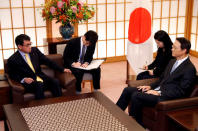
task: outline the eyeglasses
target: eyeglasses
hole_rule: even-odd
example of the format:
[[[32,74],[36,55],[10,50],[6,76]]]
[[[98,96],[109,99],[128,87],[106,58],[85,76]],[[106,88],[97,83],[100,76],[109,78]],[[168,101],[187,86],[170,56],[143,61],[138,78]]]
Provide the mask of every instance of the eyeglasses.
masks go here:
[[[32,42],[29,43],[25,45],[22,46],[29,47],[32,45]]]
[[[179,50],[181,49],[173,45],[172,48],[174,50]]]

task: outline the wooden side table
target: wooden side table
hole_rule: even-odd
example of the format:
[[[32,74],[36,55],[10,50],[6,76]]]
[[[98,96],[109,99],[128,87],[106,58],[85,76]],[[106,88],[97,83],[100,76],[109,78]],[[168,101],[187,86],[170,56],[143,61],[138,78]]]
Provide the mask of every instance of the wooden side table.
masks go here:
[[[168,117],[170,120],[170,124],[172,128],[178,128],[176,129],[171,129],[173,130],[188,131],[194,131],[195,129],[198,125],[198,106],[190,109],[186,109],[178,111],[173,111],[168,113]]]
[[[11,90],[9,85],[7,81],[8,80],[1,80],[0,83],[0,120],[3,120],[4,116],[3,108],[1,107],[5,104],[7,104],[11,103]]]
[[[57,45],[66,44],[67,44],[69,40],[66,40],[61,37],[57,37],[55,38],[44,38],[44,41],[48,43],[48,53],[51,54],[57,54]],[[76,37],[71,37],[74,38]]]

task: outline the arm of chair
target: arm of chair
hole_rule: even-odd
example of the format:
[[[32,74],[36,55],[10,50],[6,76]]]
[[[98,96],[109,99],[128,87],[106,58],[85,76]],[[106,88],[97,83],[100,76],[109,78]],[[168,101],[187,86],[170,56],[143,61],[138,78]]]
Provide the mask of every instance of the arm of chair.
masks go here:
[[[142,80],[130,81],[128,82],[128,86],[133,87],[141,86],[146,85],[150,85],[150,84],[155,82],[160,78],[153,78],[151,79],[146,79]]]
[[[160,102],[157,104],[155,108],[158,110],[164,111],[167,110],[178,109],[188,107],[194,106],[198,106],[198,97],[191,97],[193,98],[188,98],[173,100],[166,101]]]
[[[67,73],[55,72],[56,79],[57,78],[58,78],[61,85],[64,89],[66,89],[70,92],[71,92],[75,93],[75,89],[76,91],[75,87],[76,80],[73,74],[69,73]],[[71,86],[72,85],[73,85],[75,86]]]
[[[9,85],[12,87],[12,90],[23,94],[25,91],[25,90],[22,84],[11,79],[9,77],[6,73],[5,76],[7,77]]]

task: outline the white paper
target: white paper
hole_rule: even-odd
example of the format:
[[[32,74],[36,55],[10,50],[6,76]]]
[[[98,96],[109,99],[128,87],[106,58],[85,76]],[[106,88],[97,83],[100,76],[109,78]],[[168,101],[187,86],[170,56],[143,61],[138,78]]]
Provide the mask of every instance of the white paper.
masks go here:
[[[104,59],[99,59],[101,60],[92,60],[90,64],[85,68],[83,67],[75,67],[73,68],[77,68],[85,70],[90,70],[98,68],[104,61]]]

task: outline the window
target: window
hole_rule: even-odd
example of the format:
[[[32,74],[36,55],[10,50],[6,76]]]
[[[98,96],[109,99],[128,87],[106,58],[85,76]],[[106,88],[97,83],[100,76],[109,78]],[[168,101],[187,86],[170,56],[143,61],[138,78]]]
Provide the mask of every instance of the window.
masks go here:
[[[198,0],[194,0],[193,9],[192,15],[192,19],[191,34],[191,50],[196,51],[198,51],[198,45],[197,47],[198,41]]]
[[[20,34],[24,33],[30,36],[34,46],[38,47],[42,52],[49,52],[44,47],[48,46],[43,43],[43,38],[46,38],[46,22],[42,20],[41,13],[41,4],[44,4],[45,0],[0,0],[0,29],[0,69],[3,69],[3,59],[9,58],[16,50],[17,52],[17,48],[14,41],[16,36]]]

